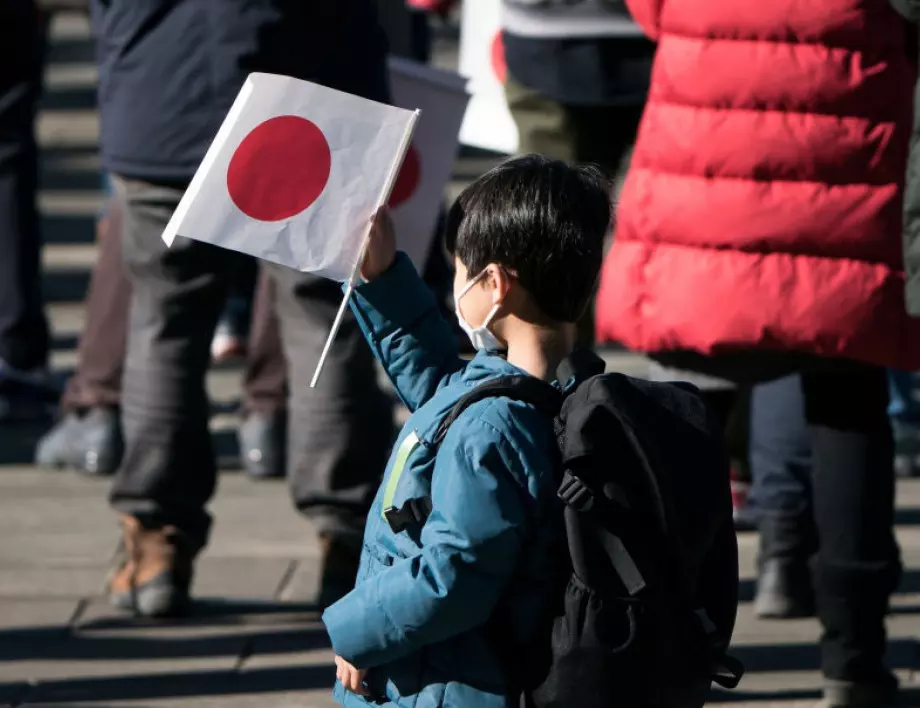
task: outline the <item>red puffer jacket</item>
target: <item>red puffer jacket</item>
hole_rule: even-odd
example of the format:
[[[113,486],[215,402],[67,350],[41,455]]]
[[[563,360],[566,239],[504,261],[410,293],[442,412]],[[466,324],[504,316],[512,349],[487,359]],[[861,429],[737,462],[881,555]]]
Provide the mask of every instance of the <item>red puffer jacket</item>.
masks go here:
[[[920,368],[920,321],[908,318],[904,304],[901,197],[906,167],[915,71],[907,26],[885,1],[868,0],[630,0],[630,8],[639,24],[659,42],[648,104],[619,206],[615,242],[605,263],[597,308],[598,336],[644,352],[688,350],[707,355],[753,349],[772,349],[840,357],[900,368]]]

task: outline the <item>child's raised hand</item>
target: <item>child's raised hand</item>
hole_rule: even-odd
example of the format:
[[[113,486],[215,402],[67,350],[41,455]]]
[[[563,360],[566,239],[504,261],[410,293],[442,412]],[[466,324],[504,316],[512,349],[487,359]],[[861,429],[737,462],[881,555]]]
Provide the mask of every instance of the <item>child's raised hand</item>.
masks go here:
[[[382,207],[377,213],[374,218],[369,242],[361,270],[362,278],[366,281],[371,281],[378,277],[388,270],[394,261],[396,252],[396,239],[392,220],[387,209]]]
[[[345,689],[353,693],[360,695],[368,695],[368,691],[363,684],[366,673],[366,670],[359,670],[341,657],[336,655],[334,660],[337,668],[337,677]]]

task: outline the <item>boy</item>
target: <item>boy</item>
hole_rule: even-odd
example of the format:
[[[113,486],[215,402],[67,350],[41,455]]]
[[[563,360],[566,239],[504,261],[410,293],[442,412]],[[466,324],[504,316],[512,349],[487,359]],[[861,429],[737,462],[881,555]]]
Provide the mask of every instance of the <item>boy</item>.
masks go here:
[[[481,177],[460,196],[448,216],[447,241],[456,263],[455,296],[458,320],[479,352],[469,364],[460,360],[452,331],[405,256],[395,254],[395,238],[385,213],[376,220],[353,308],[367,339],[412,415],[400,435],[368,520],[356,588],[322,615],[336,654],[337,676],[334,698],[347,707],[374,705],[466,708],[503,708],[512,704],[512,692],[495,648],[495,623],[501,621],[500,641],[513,647],[533,642],[552,587],[551,548],[558,535],[556,445],[551,419],[531,406],[505,398],[491,398],[472,405],[450,427],[437,449],[431,440],[443,418],[465,393],[493,377],[528,374],[553,383],[557,366],[574,349],[575,324],[593,294],[611,216],[608,186],[599,171],[532,156],[510,160]],[[429,513],[419,512],[420,500],[430,500]]]

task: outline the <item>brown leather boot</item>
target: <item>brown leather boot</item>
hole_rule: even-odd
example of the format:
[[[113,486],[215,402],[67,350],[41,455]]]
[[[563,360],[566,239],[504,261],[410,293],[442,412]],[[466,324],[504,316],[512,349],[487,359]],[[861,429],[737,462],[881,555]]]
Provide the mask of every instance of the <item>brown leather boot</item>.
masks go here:
[[[156,529],[147,529],[134,517],[123,515],[121,519],[123,534],[121,552],[114,570],[107,583],[107,590],[110,602],[117,607],[133,610],[136,614],[146,617],[170,617],[181,616],[188,611],[190,603],[190,588],[193,572],[193,560],[201,548],[176,527],[166,526]]]
[[[360,546],[340,539],[334,536],[320,535],[321,559],[321,577],[319,595],[317,603],[323,610],[333,604],[354,589],[360,561]]]

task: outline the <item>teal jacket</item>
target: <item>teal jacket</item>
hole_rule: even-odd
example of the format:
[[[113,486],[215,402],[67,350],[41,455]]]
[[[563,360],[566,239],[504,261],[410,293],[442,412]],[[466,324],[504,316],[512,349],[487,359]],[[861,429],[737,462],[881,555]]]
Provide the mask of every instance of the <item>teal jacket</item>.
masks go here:
[[[371,705],[407,708],[505,708],[511,704],[505,675],[488,634],[500,620],[502,641],[523,646],[533,639],[548,601],[553,573],[551,547],[559,533],[554,464],[555,443],[551,419],[531,406],[499,397],[475,403],[451,426],[437,453],[430,444],[438,425],[462,395],[487,379],[524,373],[497,355],[480,353],[468,364],[459,358],[454,331],[439,314],[434,299],[402,253],[390,271],[358,289],[351,305],[370,345],[411,414],[398,439],[367,522],[356,588],[322,615],[335,652],[359,668],[369,669],[367,681],[373,695],[364,699],[336,684],[334,697],[348,708]],[[393,533],[382,513],[385,509],[427,495],[434,507],[424,526]]]

